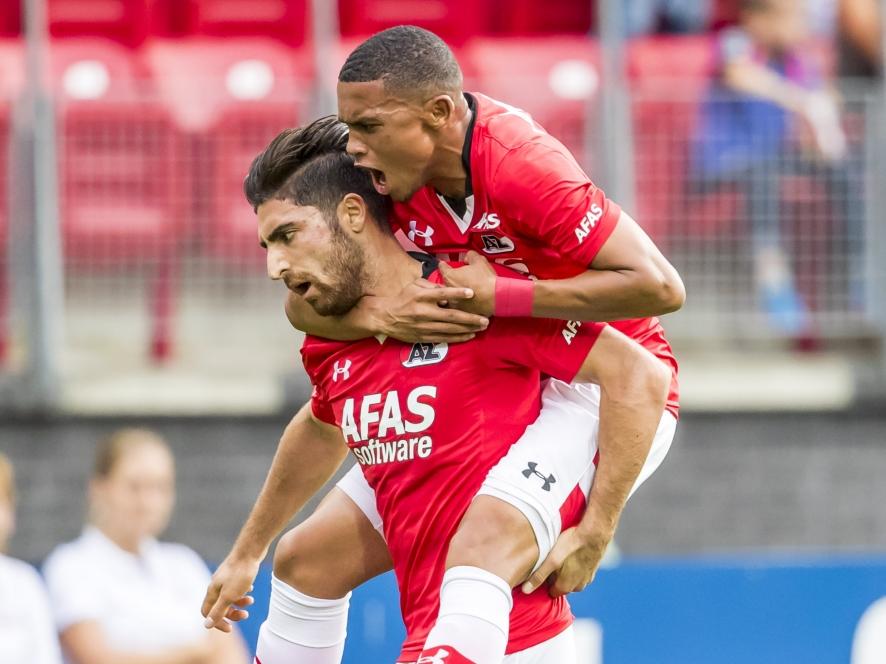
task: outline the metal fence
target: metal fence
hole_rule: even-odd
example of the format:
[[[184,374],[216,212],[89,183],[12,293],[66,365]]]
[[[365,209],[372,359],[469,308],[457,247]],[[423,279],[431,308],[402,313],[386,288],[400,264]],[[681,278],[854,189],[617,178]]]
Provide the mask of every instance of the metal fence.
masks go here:
[[[242,179],[252,158],[282,128],[306,120],[307,96],[290,92],[221,106],[211,118],[185,119],[158,94],[134,87],[100,102],[59,97],[56,105],[59,201],[64,252],[64,345],[61,355],[61,408],[81,412],[269,411],[289,397],[279,379],[298,370],[298,341],[281,314],[282,288],[266,279],[253,213],[241,194]],[[633,145],[636,209],[631,210],[683,274],[690,295],[685,309],[667,320],[668,331],[676,341],[773,344],[788,339],[876,338],[879,332],[870,274],[882,261],[865,242],[876,219],[870,202],[877,175],[874,157],[882,144],[877,121],[882,115],[882,98],[869,90],[846,95],[841,122],[846,138],[845,154],[829,162],[813,154],[807,137],[788,119],[778,148],[756,136],[737,136],[734,118],[744,102],[706,97],[706,85],[688,91],[665,83],[632,89],[632,135],[623,144]],[[596,107],[578,99],[548,107],[536,100],[547,127],[577,153],[593,178]],[[10,298],[11,285],[23,277],[5,263],[0,270],[0,348],[5,374],[14,374],[29,350],[28,334],[19,321],[27,302]],[[0,102],[0,150],[5,155],[0,176],[0,243],[2,260],[18,250],[8,242],[10,178],[19,165],[8,158],[12,137],[12,102]],[[716,169],[710,145],[747,151],[743,167]],[[197,97],[231,81],[205,80],[190,95]]]

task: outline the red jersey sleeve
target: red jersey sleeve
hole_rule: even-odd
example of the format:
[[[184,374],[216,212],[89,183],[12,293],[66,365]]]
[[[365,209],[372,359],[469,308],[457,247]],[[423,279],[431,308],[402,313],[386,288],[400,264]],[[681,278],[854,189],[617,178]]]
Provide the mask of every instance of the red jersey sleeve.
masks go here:
[[[489,364],[495,367],[527,367],[539,370],[543,374],[568,382],[573,380],[606,324],[601,323],[532,318],[492,318],[488,330],[483,337],[486,346],[484,356]]]
[[[303,364],[312,386],[311,407],[313,415],[319,420],[332,425],[336,425],[335,414],[326,393],[322,376],[321,368],[326,358],[322,348],[322,342],[310,336],[306,336],[301,349],[301,353]]]
[[[536,238],[565,257],[581,265],[589,266],[614,229],[621,214],[620,207],[606,197],[604,192],[594,184],[566,151],[544,143],[531,142],[510,151],[503,157],[493,181],[498,184],[495,204],[514,220],[516,229],[525,237]]]

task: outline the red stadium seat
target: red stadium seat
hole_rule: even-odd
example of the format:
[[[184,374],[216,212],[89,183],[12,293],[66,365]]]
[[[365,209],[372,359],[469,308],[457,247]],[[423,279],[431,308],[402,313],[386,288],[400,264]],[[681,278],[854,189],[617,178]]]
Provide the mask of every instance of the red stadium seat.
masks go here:
[[[637,217],[646,230],[659,242],[666,243],[669,235],[676,232],[695,235],[724,215],[732,217],[739,203],[729,194],[696,200],[690,208],[686,197],[686,179],[689,169],[689,151],[700,100],[709,86],[715,67],[715,45],[711,36],[661,36],[636,39],[630,43],[627,54],[629,75],[632,85],[635,161],[635,171],[637,179]],[[679,220],[682,228],[676,229],[667,225],[673,220]]]
[[[17,37],[23,33],[23,17],[21,9],[21,3],[17,0],[9,0],[0,13],[0,38]]]
[[[252,39],[221,40],[192,39],[181,41],[159,41],[147,47],[146,58],[158,82],[162,99],[170,108],[179,126],[190,134],[195,199],[191,217],[194,221],[188,231],[211,240],[204,248],[212,254],[262,267],[263,263],[256,239],[255,217],[242,195],[242,182],[252,160],[280,130],[296,125],[304,113],[312,87],[310,64],[307,56],[272,40]]]
[[[494,14],[495,18],[493,25],[497,34],[519,36],[551,34],[568,34],[589,35],[594,23],[594,2],[578,0],[495,0]]]
[[[21,93],[25,80],[24,42],[19,39],[0,39],[0,103],[14,99]]]
[[[211,171],[205,181],[206,209],[211,212],[211,218],[205,221],[210,241],[208,248],[211,252],[241,266],[244,272],[262,271],[265,265],[264,252],[258,245],[256,216],[243,195],[243,181],[253,160],[281,130],[298,124],[291,107],[281,105],[257,110],[242,109],[228,113],[214,129],[210,146]]]
[[[175,273],[179,237],[187,209],[186,186],[180,136],[167,110],[151,98],[143,72],[132,51],[105,40],[73,40],[53,41],[50,60],[53,85],[59,96],[58,114],[60,206],[65,259],[69,269],[80,275],[109,270],[143,273],[150,283],[148,296],[152,322],[151,353],[156,360],[164,360],[170,350],[169,332],[172,280]]]
[[[405,24],[415,25],[432,31],[451,44],[463,44],[472,37],[490,32],[491,13],[488,0],[339,0],[339,19],[342,36],[366,36],[396,25]]]
[[[200,0],[189,4],[186,20],[189,24],[189,34],[196,35],[228,37],[269,37],[293,46],[304,45],[308,32],[307,27],[309,23],[308,12],[309,2],[305,0]]]
[[[219,121],[227,111],[247,106],[257,108],[269,103],[282,102],[303,106],[310,98],[312,75],[310,54],[303,50],[294,51],[272,40],[258,38],[224,39],[195,38],[183,40],[156,40],[145,48],[145,60],[161,97],[182,129],[192,132],[206,132]]]
[[[584,154],[584,130],[588,113],[588,102],[595,97],[599,81],[599,55],[597,43],[586,38],[565,35],[555,38],[485,38],[476,40],[467,47],[470,61],[476,69],[477,90],[529,112],[539,124],[562,141],[583,161],[590,157]]]
[[[111,39],[132,47],[140,45],[146,37],[150,26],[148,0],[48,0],[47,5],[50,34],[54,37],[96,36]]]

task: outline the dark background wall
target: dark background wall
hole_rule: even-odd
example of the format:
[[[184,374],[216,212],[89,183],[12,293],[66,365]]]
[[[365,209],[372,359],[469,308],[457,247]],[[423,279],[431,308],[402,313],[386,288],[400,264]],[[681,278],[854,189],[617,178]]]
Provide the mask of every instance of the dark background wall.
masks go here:
[[[685,415],[678,429],[677,440],[663,466],[631,500],[619,531],[618,542],[624,554],[671,554],[757,550],[886,550],[886,413]],[[106,419],[23,420],[0,422],[0,448],[16,465],[20,495],[18,531],[11,546],[11,554],[39,563],[56,543],[78,535],[85,511],[85,484],[91,466],[94,443],[99,436],[119,426],[137,424],[154,427],[169,439],[177,458],[179,499],[175,517],[165,538],[190,544],[210,561],[223,558],[260,488],[286,417],[265,418],[124,420]]]

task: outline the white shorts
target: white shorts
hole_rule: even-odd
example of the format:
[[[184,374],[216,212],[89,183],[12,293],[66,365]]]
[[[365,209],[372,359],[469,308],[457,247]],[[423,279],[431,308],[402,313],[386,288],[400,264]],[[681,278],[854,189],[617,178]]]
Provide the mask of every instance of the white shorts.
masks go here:
[[[538,566],[545,559],[562,530],[561,511],[578,490],[586,497],[589,493],[595,472],[598,447],[600,387],[592,384],[571,385],[557,380],[549,380],[543,391],[541,411],[536,421],[528,427],[521,438],[511,446],[506,455],[491,469],[478,494],[496,497],[516,507],[531,523],[539,548]],[[360,466],[355,466],[337,484],[361,509],[376,529],[382,533],[382,520],[377,510],[374,492],[364,478]],[[675,433],[677,419],[667,410],[663,415],[646,461],[632,489],[631,494],[659,467],[670,448]]]
[[[574,630],[572,626],[552,638],[521,651],[507,655],[502,659],[503,664],[577,664],[577,654]],[[397,664],[416,664],[400,662]],[[438,664],[446,664],[444,660]]]

